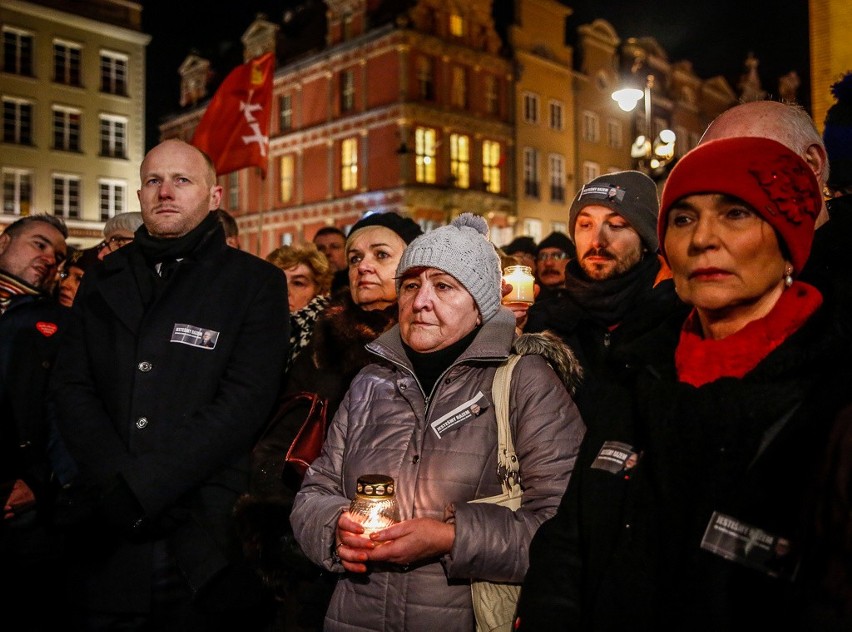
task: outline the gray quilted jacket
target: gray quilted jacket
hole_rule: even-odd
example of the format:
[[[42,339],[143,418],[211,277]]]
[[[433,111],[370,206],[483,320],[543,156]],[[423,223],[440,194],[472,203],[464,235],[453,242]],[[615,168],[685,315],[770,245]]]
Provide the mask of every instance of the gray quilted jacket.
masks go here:
[[[350,505],[358,476],[372,472],[393,476],[402,520],[421,517],[455,521],[455,541],[450,555],[421,562],[409,568],[375,569],[365,575],[342,574],[326,617],[325,630],[360,630],[452,632],[474,630],[470,591],[470,578],[520,583],[528,567],[528,547],[537,528],[556,511],[572,471],[585,427],[566,385],[541,355],[526,355],[516,365],[511,382],[510,419],[524,490],[523,505],[517,512],[492,504],[467,504],[470,500],[502,493],[496,465],[496,424],[491,387],[496,367],[509,356],[514,340],[514,316],[504,308],[481,329],[472,343],[438,381],[428,399],[421,390],[402,347],[397,325],[366,347],[384,361],[367,366],[356,376],[330,427],[322,454],[308,471],[290,517],[295,536],[310,559],[330,570],[345,573],[331,555],[338,515]],[[480,412],[439,435],[431,425],[459,408],[466,409],[475,401]],[[570,364],[571,353],[562,347],[562,359],[568,358],[567,372],[577,377],[579,369]],[[545,346],[562,344],[555,338],[538,338]]]

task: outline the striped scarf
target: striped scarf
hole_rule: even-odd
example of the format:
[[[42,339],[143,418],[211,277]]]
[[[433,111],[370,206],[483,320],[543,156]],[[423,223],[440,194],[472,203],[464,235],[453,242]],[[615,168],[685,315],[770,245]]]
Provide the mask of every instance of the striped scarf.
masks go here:
[[[23,281],[9,274],[0,271],[0,315],[4,314],[10,304],[13,297],[24,295],[39,295],[41,292]]]

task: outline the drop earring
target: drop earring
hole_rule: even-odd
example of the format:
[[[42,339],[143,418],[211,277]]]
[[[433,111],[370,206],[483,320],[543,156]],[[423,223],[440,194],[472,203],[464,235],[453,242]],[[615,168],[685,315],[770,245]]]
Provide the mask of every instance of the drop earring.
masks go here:
[[[785,269],[784,283],[785,287],[790,288],[793,283],[793,279],[792,275],[793,271],[793,267],[788,265]]]

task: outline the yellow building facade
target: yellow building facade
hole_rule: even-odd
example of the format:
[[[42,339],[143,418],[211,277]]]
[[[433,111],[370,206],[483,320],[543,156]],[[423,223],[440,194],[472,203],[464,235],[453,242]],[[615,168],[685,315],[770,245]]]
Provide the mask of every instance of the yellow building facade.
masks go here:
[[[809,11],[810,68],[811,72],[811,112],[819,130],[822,131],[827,111],[835,102],[830,90],[831,85],[837,81],[846,73],[852,71],[852,4],[847,0],[809,0]]]
[[[0,64],[0,92],[4,122],[0,162],[3,184],[3,206],[0,215],[0,229],[26,214],[50,213],[63,218],[69,229],[69,244],[80,247],[91,246],[101,240],[104,221],[117,213],[137,209],[135,192],[138,187],[138,167],[144,155],[145,103],[145,49],[151,37],[141,32],[141,4],[122,0],[100,0],[83,3],[58,0],[40,2],[5,0],[0,4],[0,29],[3,42]]]

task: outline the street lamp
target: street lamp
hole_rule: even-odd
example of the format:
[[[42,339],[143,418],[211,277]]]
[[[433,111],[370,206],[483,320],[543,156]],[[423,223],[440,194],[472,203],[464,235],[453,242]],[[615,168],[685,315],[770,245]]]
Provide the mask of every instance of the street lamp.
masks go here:
[[[652,90],[655,80],[653,74],[647,74],[643,91],[635,87],[626,87],[613,92],[612,97],[623,111],[630,112],[634,110],[640,100],[644,99],[645,129],[643,134],[638,134],[631,146],[631,157],[636,160],[640,169],[651,175],[657,176],[662,174],[666,164],[670,162],[674,156],[676,136],[672,130],[664,129],[652,140]],[[635,63],[633,73],[637,68]]]

